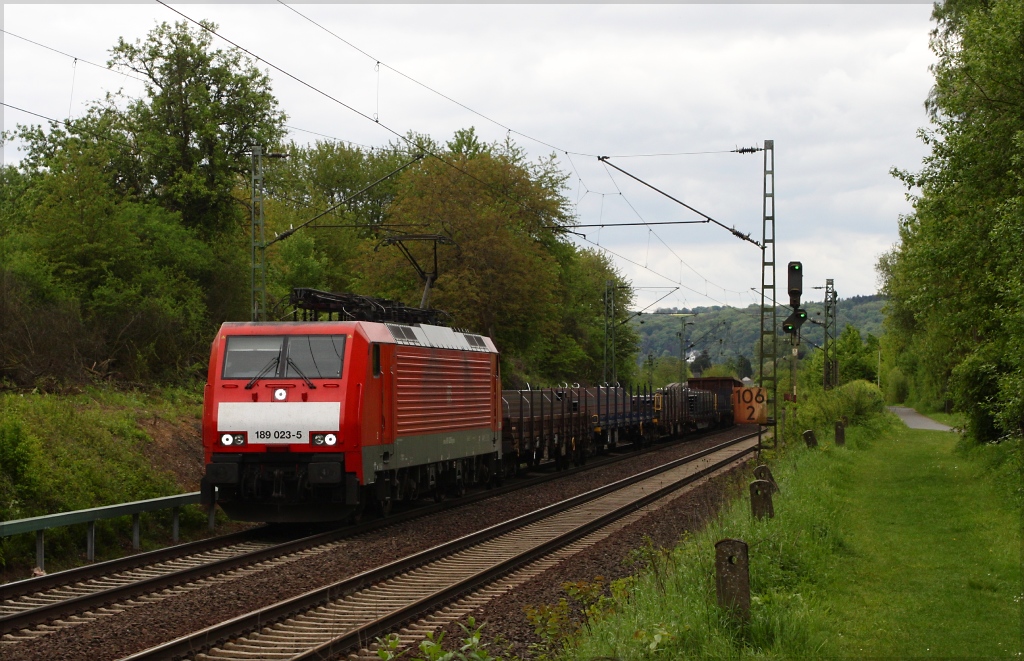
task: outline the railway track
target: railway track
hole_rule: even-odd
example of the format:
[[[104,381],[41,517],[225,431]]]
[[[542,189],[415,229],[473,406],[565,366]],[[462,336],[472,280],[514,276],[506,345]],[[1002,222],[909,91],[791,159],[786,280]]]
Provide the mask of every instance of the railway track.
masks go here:
[[[128,657],[135,661],[159,659],[327,659],[366,647],[370,641],[458,598],[502,579],[507,583],[518,571],[532,576],[530,564],[546,560],[594,534],[688,484],[734,464],[759,447],[755,432],[627,478],[313,591],[243,615]]]
[[[417,508],[383,519],[278,543],[267,541],[265,528],[242,532],[119,559],[4,585],[4,598],[0,606],[0,649],[68,627],[88,623],[138,605],[160,600],[218,582],[232,580],[248,572],[264,571],[329,549],[332,544],[403,522],[545,482],[573,473],[606,465],[633,455],[629,454],[592,461],[585,467],[528,478],[500,488],[468,495],[459,499]]]

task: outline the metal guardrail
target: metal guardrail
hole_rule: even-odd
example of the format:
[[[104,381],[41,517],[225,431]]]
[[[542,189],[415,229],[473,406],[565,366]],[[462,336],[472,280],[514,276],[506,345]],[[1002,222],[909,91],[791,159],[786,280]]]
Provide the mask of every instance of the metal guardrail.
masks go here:
[[[183,494],[47,515],[36,517],[0,522],[0,538],[20,534],[36,532],[36,553],[37,567],[41,570],[45,570],[44,533],[47,529],[84,523],[88,523],[87,542],[87,557],[89,562],[95,561],[95,521],[129,515],[133,516],[133,550],[140,550],[140,514],[172,508],[172,538],[176,544],[179,537],[179,519],[180,507],[200,503],[200,491]],[[214,525],[214,508],[209,509],[209,525],[212,530]]]

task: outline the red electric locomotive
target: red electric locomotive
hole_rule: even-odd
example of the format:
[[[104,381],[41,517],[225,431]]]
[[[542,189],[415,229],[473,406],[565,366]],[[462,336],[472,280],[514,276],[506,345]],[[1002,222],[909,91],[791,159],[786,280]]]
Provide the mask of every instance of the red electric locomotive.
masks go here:
[[[272,522],[341,520],[360,513],[369,502],[387,512],[394,500],[417,498],[431,492],[436,498],[494,478],[501,464],[501,388],[497,351],[489,338],[436,325],[348,321],[296,321],[260,323],[224,323],[213,343],[204,403],[203,426],[206,472],[203,482],[204,501],[218,503],[233,519]]]

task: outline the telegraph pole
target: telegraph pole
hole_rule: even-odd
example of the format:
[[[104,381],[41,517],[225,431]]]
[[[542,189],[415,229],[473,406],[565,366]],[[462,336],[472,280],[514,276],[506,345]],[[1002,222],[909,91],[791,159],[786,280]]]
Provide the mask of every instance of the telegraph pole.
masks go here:
[[[262,146],[253,146],[251,154],[252,161],[251,176],[251,321],[266,321],[266,248],[264,216],[264,171]],[[288,154],[272,152],[266,154],[266,158],[286,158]]]
[[[605,328],[604,360],[603,375],[603,382],[609,383],[608,377],[609,373],[608,369],[609,365],[609,348],[611,348],[611,354],[614,373],[614,281],[607,280],[604,298]]]
[[[251,322],[266,321],[266,250],[264,221],[263,188],[264,173],[263,169],[262,148],[254,145],[251,154],[252,159],[251,178],[251,314]]]

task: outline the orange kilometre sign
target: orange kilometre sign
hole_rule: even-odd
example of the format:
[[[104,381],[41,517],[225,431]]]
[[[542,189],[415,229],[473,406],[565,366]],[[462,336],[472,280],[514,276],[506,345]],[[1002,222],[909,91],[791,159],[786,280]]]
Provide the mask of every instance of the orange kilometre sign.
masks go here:
[[[734,422],[738,424],[766,424],[768,420],[765,389],[759,387],[733,388],[733,400]]]

